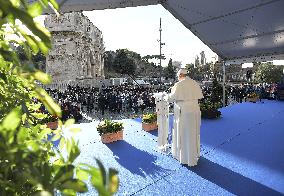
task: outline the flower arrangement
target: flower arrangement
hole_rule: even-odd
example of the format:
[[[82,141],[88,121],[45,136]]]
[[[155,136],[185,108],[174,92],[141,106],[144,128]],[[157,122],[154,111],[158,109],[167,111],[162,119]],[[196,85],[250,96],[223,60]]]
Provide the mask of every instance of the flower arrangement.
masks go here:
[[[138,116],[139,115],[135,114],[131,116],[131,120],[132,119],[138,118]]]
[[[143,114],[142,121],[142,123],[146,123],[150,124],[156,122],[157,120],[157,114],[155,113],[152,113],[148,114]]]
[[[246,97],[246,101],[250,102],[254,102],[255,103],[259,100],[259,96],[258,95],[256,92],[253,92],[249,93]]]
[[[255,98],[259,96],[254,92],[250,93],[247,95],[247,98]]]
[[[203,102],[205,103],[200,103],[200,108],[201,112],[203,110],[216,110],[222,106],[223,105],[219,102],[214,102],[216,103],[212,102],[214,103],[210,102]]]
[[[151,113],[149,114],[144,114],[142,118],[142,129],[146,131],[150,131],[155,130],[158,128],[157,121],[157,114],[155,113]]]
[[[98,131],[100,135],[111,133],[115,133],[119,131],[123,130],[124,126],[123,128],[123,123],[113,121],[109,120],[104,120],[99,123],[97,127],[97,131]]]
[[[109,143],[120,140],[123,140],[123,123],[113,121],[109,120],[105,120],[101,122],[100,122],[98,126],[97,127],[97,132],[98,130],[100,137],[101,135],[101,141],[104,143]]]

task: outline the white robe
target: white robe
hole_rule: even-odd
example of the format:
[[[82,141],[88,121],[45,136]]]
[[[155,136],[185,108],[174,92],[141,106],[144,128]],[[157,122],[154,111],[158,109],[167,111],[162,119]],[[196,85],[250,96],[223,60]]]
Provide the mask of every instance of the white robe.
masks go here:
[[[172,87],[171,92],[166,98],[169,102],[175,102],[174,107],[174,128],[172,134],[172,153],[173,157],[180,161],[180,163],[185,164],[192,166],[197,165],[198,160],[200,155],[200,132],[201,118],[201,114],[198,102],[198,98],[199,99],[203,98],[202,91],[198,83],[188,77],[183,80],[178,82]]]

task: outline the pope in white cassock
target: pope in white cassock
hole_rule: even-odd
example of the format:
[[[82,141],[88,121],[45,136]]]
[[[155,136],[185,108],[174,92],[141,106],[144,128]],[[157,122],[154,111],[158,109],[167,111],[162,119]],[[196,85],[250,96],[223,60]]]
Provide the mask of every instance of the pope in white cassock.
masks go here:
[[[171,93],[165,96],[165,99],[169,102],[174,102],[174,126],[172,134],[172,156],[181,162],[179,163],[186,164],[189,166],[196,166],[200,155],[200,136],[201,114],[198,102],[198,98],[199,99],[203,98],[202,90],[197,82],[187,76],[187,69],[180,69],[177,75],[179,81],[171,88]]]

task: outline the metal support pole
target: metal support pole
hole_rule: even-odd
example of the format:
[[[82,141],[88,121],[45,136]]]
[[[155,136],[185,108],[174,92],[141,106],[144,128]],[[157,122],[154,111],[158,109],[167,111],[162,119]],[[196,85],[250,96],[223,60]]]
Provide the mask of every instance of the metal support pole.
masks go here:
[[[226,93],[225,95],[226,88],[225,83],[226,83],[225,79],[226,81],[226,76],[225,65],[225,61],[223,61],[223,107],[227,106],[226,105],[226,101],[225,103],[226,99]]]

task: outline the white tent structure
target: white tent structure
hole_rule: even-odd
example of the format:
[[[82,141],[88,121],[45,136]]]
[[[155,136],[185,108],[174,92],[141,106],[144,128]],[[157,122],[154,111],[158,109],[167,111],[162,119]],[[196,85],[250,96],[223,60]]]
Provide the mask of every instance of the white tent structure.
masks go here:
[[[61,12],[96,10],[141,6],[150,5],[161,4],[181,22],[193,33],[219,56],[223,59],[224,63],[223,70],[225,71],[225,64],[237,64],[249,62],[267,61],[284,59],[284,0],[66,0],[58,0],[59,4],[64,2],[61,8]],[[225,73],[223,77],[225,85]]]
[[[284,0],[193,0],[66,0],[58,0],[59,4],[64,2],[61,8],[61,12],[96,10],[150,5],[161,4],[198,37],[219,56],[228,63],[239,63],[280,59],[284,59]]]

